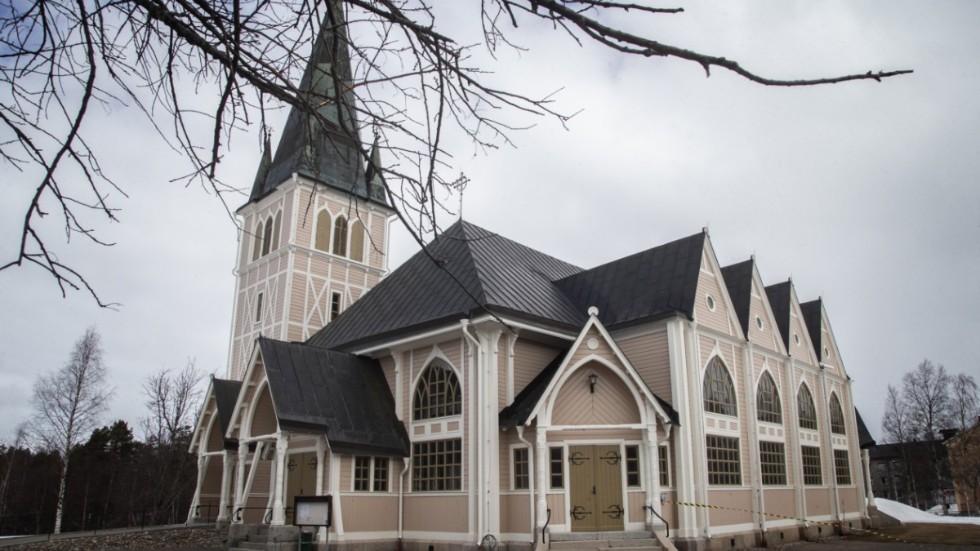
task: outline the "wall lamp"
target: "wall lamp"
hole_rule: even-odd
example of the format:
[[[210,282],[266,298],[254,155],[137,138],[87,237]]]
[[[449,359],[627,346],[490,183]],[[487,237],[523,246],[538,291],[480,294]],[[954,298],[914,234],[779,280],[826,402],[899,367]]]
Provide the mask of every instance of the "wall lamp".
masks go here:
[[[591,373],[588,377],[588,379],[590,387],[590,393],[594,394],[595,392],[595,388],[598,378],[596,374],[595,373]]]

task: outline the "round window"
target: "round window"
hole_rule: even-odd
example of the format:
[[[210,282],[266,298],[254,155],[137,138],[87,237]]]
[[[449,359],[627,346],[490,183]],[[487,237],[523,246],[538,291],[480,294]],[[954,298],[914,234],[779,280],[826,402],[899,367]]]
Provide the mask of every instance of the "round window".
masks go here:
[[[709,310],[714,311],[716,306],[714,298],[709,294],[710,295],[706,295],[706,303]]]
[[[764,326],[762,318],[760,316],[756,316],[755,321],[756,321],[756,325],[759,330],[762,330]]]
[[[794,333],[794,338],[795,344],[799,345],[800,343],[800,338],[798,334],[799,333]]]

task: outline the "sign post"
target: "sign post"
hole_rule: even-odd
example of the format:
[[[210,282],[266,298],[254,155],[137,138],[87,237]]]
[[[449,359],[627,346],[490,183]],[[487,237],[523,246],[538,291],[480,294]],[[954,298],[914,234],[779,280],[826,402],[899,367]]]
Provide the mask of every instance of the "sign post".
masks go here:
[[[332,496],[295,496],[294,501],[293,525],[300,527],[300,538],[298,551],[312,551],[312,549],[304,549],[304,527],[325,528],[326,549],[329,549],[329,529],[332,524]]]

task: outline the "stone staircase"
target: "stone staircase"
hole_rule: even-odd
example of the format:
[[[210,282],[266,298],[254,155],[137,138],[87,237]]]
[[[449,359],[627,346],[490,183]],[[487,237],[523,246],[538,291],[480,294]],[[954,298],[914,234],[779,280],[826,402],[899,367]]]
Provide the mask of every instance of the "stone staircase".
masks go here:
[[[267,525],[242,525],[244,532],[231,537],[229,551],[291,551],[298,548],[299,528],[291,526],[283,526],[271,527]]]
[[[659,543],[655,535],[650,532],[599,532],[591,533],[576,532],[572,533],[551,534],[550,545],[550,551],[663,551],[664,547]]]

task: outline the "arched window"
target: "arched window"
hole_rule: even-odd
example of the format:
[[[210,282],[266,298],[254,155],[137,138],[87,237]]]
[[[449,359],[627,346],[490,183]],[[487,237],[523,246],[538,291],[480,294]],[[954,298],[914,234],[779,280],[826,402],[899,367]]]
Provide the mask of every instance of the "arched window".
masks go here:
[[[282,210],[276,213],[274,224],[274,228],[273,232],[271,250],[277,250],[281,244],[280,240],[281,234]]]
[[[314,248],[318,250],[326,252],[329,251],[331,223],[331,219],[327,210],[322,210],[318,215],[315,229]]]
[[[264,223],[260,221],[256,227],[253,236],[253,240],[254,240],[252,260],[254,261],[260,258],[262,253],[262,245],[264,233]]]
[[[709,364],[706,370],[703,387],[704,399],[704,407],[706,411],[725,415],[736,416],[737,412],[735,390],[730,376],[726,367],[720,358],[714,357]]]
[[[263,235],[262,257],[269,254],[272,243],[273,231],[273,220],[270,215],[267,220]]]
[[[350,258],[355,261],[363,262],[365,256],[364,252],[365,238],[365,232],[363,224],[359,221],[354,221],[350,228]]]
[[[332,250],[331,252],[336,255],[343,256],[347,256],[348,224],[346,217],[342,216],[338,216],[334,223],[333,231]]]
[[[811,394],[805,382],[799,389],[797,397],[799,424],[801,428],[817,430],[817,419],[815,405]]]
[[[765,371],[759,381],[757,389],[757,419],[761,421],[776,423],[782,423],[781,408],[781,404],[778,391],[775,383],[768,371]]]
[[[842,435],[846,434],[844,416],[840,402],[836,394],[832,393],[831,395],[829,407],[830,407],[830,421],[832,433]]]
[[[457,415],[461,414],[461,394],[458,380],[452,368],[441,361],[435,360],[424,371],[416,387],[414,398],[413,420],[422,420]]]

